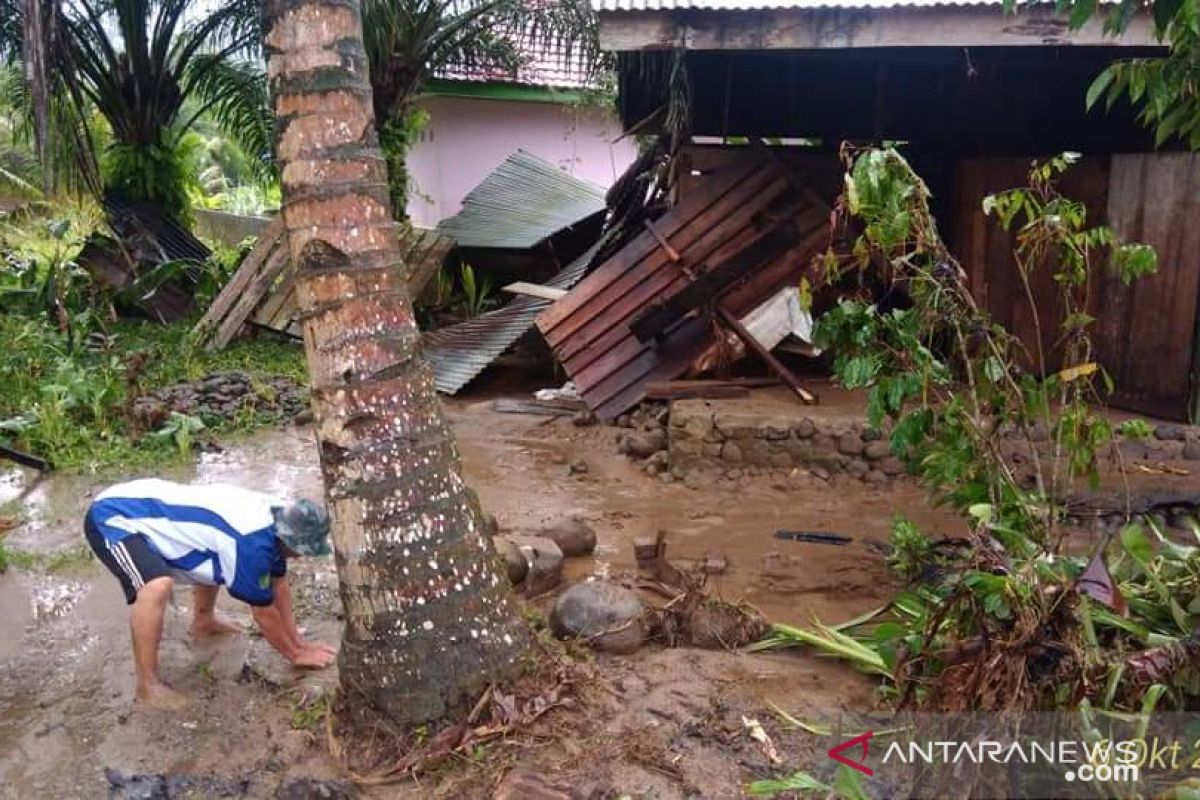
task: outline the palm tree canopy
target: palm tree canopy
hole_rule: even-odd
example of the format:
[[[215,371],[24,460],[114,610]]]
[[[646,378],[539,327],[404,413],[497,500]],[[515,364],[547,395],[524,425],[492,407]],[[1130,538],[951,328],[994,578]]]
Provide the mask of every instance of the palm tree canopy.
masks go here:
[[[596,68],[602,63],[594,17],[587,0],[363,0],[364,39],[371,66],[371,78],[377,122],[380,126],[402,114],[428,77],[449,66],[470,69],[475,67],[502,68],[514,76],[527,59],[519,44],[523,42],[546,45],[566,59],[576,58]]]

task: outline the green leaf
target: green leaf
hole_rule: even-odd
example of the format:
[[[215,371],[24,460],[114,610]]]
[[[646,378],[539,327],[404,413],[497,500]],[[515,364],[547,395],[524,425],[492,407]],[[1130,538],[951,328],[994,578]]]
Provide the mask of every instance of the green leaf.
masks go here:
[[[1182,8],[1184,0],[1154,0],[1153,9],[1153,16],[1156,33],[1161,39]]]
[[[1091,18],[1095,11],[1099,0],[1075,0],[1069,19],[1069,25],[1071,29],[1076,30],[1082,27]]]
[[[1086,108],[1091,109],[1103,94],[1115,77],[1113,69],[1114,68],[1110,67],[1101,72],[1092,83],[1087,91],[1086,98]]]
[[[1153,434],[1154,430],[1152,426],[1143,419],[1134,418],[1121,422],[1118,426],[1117,430],[1119,434],[1125,437],[1135,439],[1147,439]]]
[[[1141,525],[1131,524],[1124,527],[1119,535],[1122,546],[1138,563],[1144,567],[1148,564],[1153,555],[1153,550],[1151,542]]]
[[[993,383],[998,383],[1003,379],[1006,373],[1005,367],[1002,361],[995,356],[990,356],[984,361],[983,371],[988,380]]]
[[[863,773],[843,765],[839,765],[835,778],[834,788],[840,800],[870,800],[870,796],[862,786]]]
[[[747,793],[752,796],[759,797],[772,797],[782,792],[799,791],[820,792],[828,794],[835,792],[834,787],[822,782],[805,772],[798,772],[786,778],[777,780],[765,780],[752,782],[747,787]]]

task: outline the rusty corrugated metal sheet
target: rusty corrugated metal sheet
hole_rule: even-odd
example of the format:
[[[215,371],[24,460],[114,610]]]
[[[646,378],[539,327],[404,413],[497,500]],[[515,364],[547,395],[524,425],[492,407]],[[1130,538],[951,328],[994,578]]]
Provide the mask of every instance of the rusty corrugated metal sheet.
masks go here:
[[[794,244],[781,255],[754,267],[722,296],[722,305],[735,314],[745,314],[798,277],[828,240],[828,208],[810,192],[798,191],[791,175],[775,159],[748,151],[744,158],[727,165],[686,196],[676,207],[655,222],[655,229],[681,257],[675,262],[650,230],[643,233],[601,265],[568,294],[539,316],[536,323],[590,408],[603,419],[613,419],[643,399],[647,381],[673,379],[685,373],[696,356],[713,341],[713,323],[706,314],[691,316],[656,340],[643,344],[634,334],[629,325],[643,313],[714,268],[729,263],[785,223],[795,230]]]
[[[529,297],[517,297],[505,306],[458,324],[426,333],[423,338],[425,356],[433,368],[437,391],[452,395],[460,390],[531,328],[539,314],[551,305],[550,301]],[[579,281],[599,246],[599,241],[545,284],[554,288],[569,289]]]

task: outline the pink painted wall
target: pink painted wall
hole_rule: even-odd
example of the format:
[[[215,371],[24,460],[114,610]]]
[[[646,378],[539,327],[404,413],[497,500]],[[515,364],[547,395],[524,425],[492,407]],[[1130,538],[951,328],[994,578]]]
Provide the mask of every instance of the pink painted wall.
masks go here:
[[[464,196],[509,155],[521,148],[577,176],[608,188],[636,157],[636,145],[630,138],[612,143],[621,133],[615,117],[601,110],[546,103],[505,101],[471,98],[434,97],[421,101],[431,120],[410,155],[409,168],[415,185],[407,207],[414,224],[433,228],[439,221],[458,212]]]

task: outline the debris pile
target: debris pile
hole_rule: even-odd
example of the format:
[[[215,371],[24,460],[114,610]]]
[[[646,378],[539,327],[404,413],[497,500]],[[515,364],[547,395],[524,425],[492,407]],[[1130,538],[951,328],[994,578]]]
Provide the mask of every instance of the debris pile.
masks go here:
[[[287,377],[273,377],[259,381],[245,373],[236,371],[211,374],[196,381],[174,385],[141,397],[134,401],[131,414],[141,430],[156,430],[169,420],[172,413],[198,417],[207,422],[225,420],[233,423],[246,414],[274,417],[282,421],[295,419],[309,409],[307,390]]]

